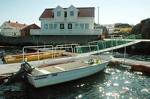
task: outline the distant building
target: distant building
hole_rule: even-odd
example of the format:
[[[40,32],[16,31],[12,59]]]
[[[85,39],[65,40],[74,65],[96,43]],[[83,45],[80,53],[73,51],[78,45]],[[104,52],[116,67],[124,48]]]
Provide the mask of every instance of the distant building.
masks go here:
[[[0,34],[4,36],[11,36],[16,37],[17,36],[21,36],[20,30],[28,25],[24,24],[23,24],[16,22],[7,21],[3,23],[0,28],[1,28],[1,30]]]
[[[77,8],[72,5],[68,8],[63,8],[59,6],[58,6],[55,8],[45,9],[43,13],[42,14],[39,19],[41,22],[41,29],[31,29],[31,35],[55,35],[55,36],[59,35],[66,36],[70,36],[74,35],[75,36],[79,35],[81,36],[88,35],[92,36],[92,35],[97,37],[102,34],[102,29],[96,29],[94,28],[95,8],[93,7],[87,7]]]
[[[107,29],[109,33],[109,34],[113,34],[115,29],[114,24],[108,24],[104,25]]]
[[[30,29],[40,29],[40,27],[39,27],[35,24],[28,25],[19,23],[17,22],[15,22],[7,21],[3,23],[0,28],[1,29],[0,34],[4,36],[17,37],[22,36],[26,36],[30,35]]]
[[[30,24],[32,25],[28,25],[23,28],[20,30],[21,34],[22,37],[29,36],[30,36],[30,30],[33,29],[40,29],[40,27],[39,26],[35,24]]]

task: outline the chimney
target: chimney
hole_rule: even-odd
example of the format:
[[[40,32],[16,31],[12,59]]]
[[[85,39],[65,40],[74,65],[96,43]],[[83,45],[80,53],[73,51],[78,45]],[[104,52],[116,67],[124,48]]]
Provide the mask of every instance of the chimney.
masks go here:
[[[18,23],[17,20],[16,23]]]
[[[10,21],[9,19],[8,23],[12,22]]]

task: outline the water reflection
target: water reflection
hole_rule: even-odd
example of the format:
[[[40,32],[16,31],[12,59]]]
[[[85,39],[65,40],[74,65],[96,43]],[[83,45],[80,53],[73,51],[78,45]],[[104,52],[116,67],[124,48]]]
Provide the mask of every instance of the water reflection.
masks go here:
[[[26,94],[27,92],[28,99],[102,99],[130,99],[142,99],[140,98],[149,99],[150,97],[150,86],[149,81],[150,83],[150,77],[142,74],[143,73],[137,72],[132,72],[128,69],[120,68],[109,67],[103,71],[92,76],[74,81],[69,82],[53,86],[46,87],[37,89],[34,88],[29,85],[26,87],[25,92]]]
[[[97,90],[99,90],[97,85],[103,83],[105,80],[105,73],[103,72],[101,72],[86,78],[73,81],[57,85],[45,87],[43,88],[36,89],[29,85],[26,88],[25,92],[27,93],[28,97],[29,98],[36,99],[34,98],[39,99],[48,99],[55,98],[60,99],[58,98],[63,99],[70,99],[74,98],[79,99],[85,97],[83,98],[88,97],[89,97],[90,94],[90,97],[95,96],[96,93],[98,94],[100,94],[96,92],[98,92],[100,92]]]

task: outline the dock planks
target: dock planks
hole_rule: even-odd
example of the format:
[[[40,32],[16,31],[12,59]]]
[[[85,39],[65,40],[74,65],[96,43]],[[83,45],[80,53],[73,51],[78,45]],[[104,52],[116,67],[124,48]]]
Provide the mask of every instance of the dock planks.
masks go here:
[[[124,58],[126,59],[122,58],[113,58],[112,62],[113,61],[115,61],[129,65],[142,65],[150,67],[150,62],[144,61],[142,61],[130,59]]]
[[[123,58],[114,58],[113,57],[112,62],[116,62],[121,63],[126,65],[130,65],[132,70],[144,72],[150,74],[150,62],[144,61],[135,60],[131,59]]]

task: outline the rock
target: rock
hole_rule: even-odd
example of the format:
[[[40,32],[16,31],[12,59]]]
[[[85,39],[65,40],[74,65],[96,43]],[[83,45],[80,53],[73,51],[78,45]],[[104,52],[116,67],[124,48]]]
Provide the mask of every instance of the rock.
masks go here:
[[[142,34],[142,38],[145,39],[149,39],[150,37],[150,18],[148,18],[141,21],[141,22],[134,26],[131,32],[131,33],[136,34]]]

